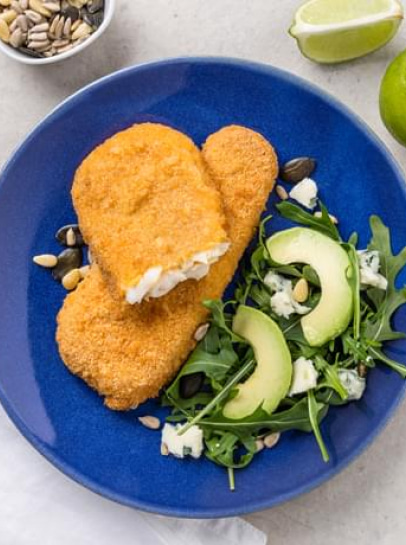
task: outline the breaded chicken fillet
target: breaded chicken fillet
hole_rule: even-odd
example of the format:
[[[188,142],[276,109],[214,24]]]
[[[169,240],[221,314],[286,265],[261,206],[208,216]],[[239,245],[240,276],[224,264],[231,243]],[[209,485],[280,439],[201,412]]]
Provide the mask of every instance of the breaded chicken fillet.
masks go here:
[[[220,195],[207,172],[199,150],[187,136],[169,127],[152,123],[143,123],[118,133],[93,150],[76,171],[72,190],[73,202],[78,215],[80,227],[86,241],[90,245],[92,253],[113,290],[131,304],[138,303],[145,297],[160,297],[188,278],[199,279],[206,275],[211,264],[227,251],[229,247]]]
[[[211,174],[221,192],[231,246],[229,251],[211,267],[209,274],[198,282],[184,282],[163,297],[132,306],[112,298],[99,268],[95,265],[75,292],[68,295],[58,317],[57,339],[61,356],[68,368],[104,396],[106,405],[112,409],[121,410],[129,409],[158,394],[161,388],[172,379],[196,344],[194,334],[199,325],[207,321],[209,314],[202,301],[221,297],[255,231],[278,172],[276,155],[271,145],[259,134],[240,126],[229,126],[209,137],[203,149],[203,155]]]

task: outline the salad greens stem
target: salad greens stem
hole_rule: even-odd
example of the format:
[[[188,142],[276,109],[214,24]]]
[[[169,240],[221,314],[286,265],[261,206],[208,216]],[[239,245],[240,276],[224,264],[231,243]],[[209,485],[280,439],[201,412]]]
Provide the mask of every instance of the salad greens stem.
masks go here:
[[[255,360],[249,360],[244,366],[240,368],[238,372],[229,380],[221,391],[212,399],[210,403],[203,408],[195,417],[178,430],[177,434],[180,436],[189,430],[192,426],[197,424],[205,416],[219,403],[226,397],[234,386],[239,383],[244,376],[252,370],[255,364]]]
[[[313,432],[315,436],[323,458],[324,462],[328,462],[330,458],[329,459],[329,454],[323,440],[319,426],[318,419],[319,405],[316,400],[314,394],[313,390],[308,390],[308,405],[309,417]]]
[[[231,491],[235,491],[235,475],[234,468],[230,467],[228,467],[229,488],[230,490]]]

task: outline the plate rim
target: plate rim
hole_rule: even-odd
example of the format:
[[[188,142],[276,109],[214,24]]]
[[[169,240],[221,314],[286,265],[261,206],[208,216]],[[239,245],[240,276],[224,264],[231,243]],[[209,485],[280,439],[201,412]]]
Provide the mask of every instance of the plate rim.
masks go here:
[[[63,460],[59,459],[41,440],[37,438],[21,419],[9,401],[0,382],[0,402],[11,421],[32,447],[67,477],[95,493],[120,504],[146,512],[180,518],[218,518],[245,515],[274,507],[313,490],[339,473],[367,449],[386,426],[405,396],[406,386],[405,382],[379,423],[358,445],[352,452],[323,474],[309,482],[269,500],[252,501],[249,506],[213,508],[200,508],[180,509],[129,498],[94,481]],[[6,180],[8,172],[23,153],[27,145],[35,138],[37,134],[51,122],[54,115],[62,111],[78,98],[88,95],[93,89],[130,73],[142,72],[151,69],[174,65],[190,64],[211,65],[224,65],[276,77],[301,88],[323,100],[358,127],[379,149],[399,179],[405,182],[399,186],[406,199],[406,175],[388,147],[367,123],[359,115],[333,95],[304,78],[269,64],[231,57],[215,56],[182,56],[167,58],[133,65],[108,74],[88,84],[66,98],[52,109],[48,114],[35,125],[13,150],[0,171],[0,192]]]

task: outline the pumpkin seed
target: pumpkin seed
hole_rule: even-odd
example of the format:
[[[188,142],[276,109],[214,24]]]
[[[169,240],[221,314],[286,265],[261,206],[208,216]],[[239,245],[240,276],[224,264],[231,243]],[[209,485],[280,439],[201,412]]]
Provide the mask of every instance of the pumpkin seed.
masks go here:
[[[364,363],[360,362],[358,365],[357,370],[358,374],[361,378],[365,378],[366,377],[368,372],[368,368]]]
[[[148,428],[153,430],[157,430],[160,428],[161,424],[159,419],[153,416],[151,416],[147,415],[147,416],[138,417],[138,421],[144,426]]]
[[[42,0],[29,0],[29,5],[30,9],[48,18],[52,16],[52,12],[45,8],[41,1]]]
[[[266,448],[273,448],[279,441],[280,437],[280,433],[274,433],[267,435],[263,440],[264,444]]]
[[[297,183],[308,177],[312,174],[315,169],[316,165],[316,161],[309,157],[300,157],[289,161],[283,165],[280,171],[280,178],[287,182],[293,183]]]
[[[69,291],[70,291],[74,290],[77,286],[81,279],[81,275],[80,274],[79,269],[73,269],[65,275],[62,279],[62,284],[65,289]]]
[[[179,392],[180,396],[184,399],[190,399],[199,392],[202,387],[204,383],[205,376],[203,372],[199,372],[191,374],[182,376],[179,382]]]
[[[41,254],[43,255],[38,255],[33,258],[33,262],[38,265],[45,268],[53,268],[57,265],[58,261],[58,259],[55,255],[51,254]]]
[[[82,38],[86,37],[92,32],[92,28],[86,23],[82,23],[73,33],[72,36],[72,40],[78,40]]]
[[[58,258],[58,262],[57,266],[53,269],[52,273],[55,280],[61,281],[65,275],[74,269],[79,269],[82,265],[82,252],[80,248],[68,248],[59,254]]]
[[[4,19],[0,19],[0,38],[3,42],[8,43],[10,38],[10,31],[8,26]]]
[[[104,8],[104,0],[90,0],[92,1],[88,4],[87,9],[90,14],[94,14],[94,13],[98,12]]]
[[[84,243],[83,237],[77,224],[69,224],[60,228],[57,232],[55,236],[59,243],[65,246],[69,246],[67,239],[67,234],[69,230],[73,231],[75,237],[75,241],[74,246],[82,246]]]
[[[287,200],[289,199],[289,195],[288,193],[283,186],[279,185],[277,185],[275,189],[278,196],[281,200]]]
[[[303,303],[308,299],[309,293],[309,286],[307,281],[305,278],[301,278],[296,284],[293,290],[292,294],[295,301],[299,303]]]

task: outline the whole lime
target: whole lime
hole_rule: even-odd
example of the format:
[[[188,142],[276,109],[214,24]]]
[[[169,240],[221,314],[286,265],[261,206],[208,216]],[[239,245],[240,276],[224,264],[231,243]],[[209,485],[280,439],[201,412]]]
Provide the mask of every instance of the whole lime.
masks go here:
[[[382,120],[391,134],[402,144],[406,147],[406,51],[404,51],[392,61],[387,70],[381,83],[380,96],[380,109]]]

